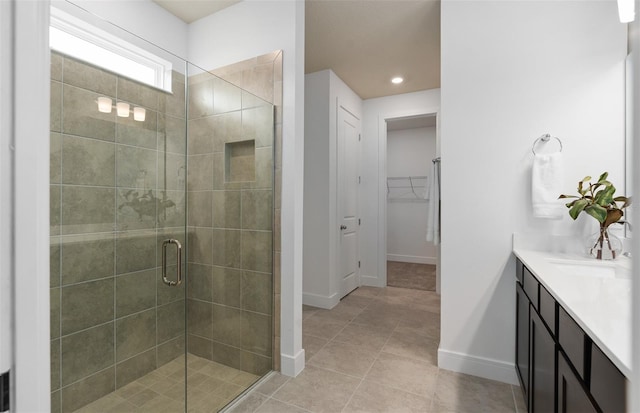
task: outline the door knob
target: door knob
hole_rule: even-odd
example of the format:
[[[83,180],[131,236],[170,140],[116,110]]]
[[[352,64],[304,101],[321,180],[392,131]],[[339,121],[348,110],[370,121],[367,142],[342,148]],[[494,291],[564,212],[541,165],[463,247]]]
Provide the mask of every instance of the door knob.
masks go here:
[[[347,226],[346,225],[342,225],[341,224],[340,229],[343,230],[347,229]]]

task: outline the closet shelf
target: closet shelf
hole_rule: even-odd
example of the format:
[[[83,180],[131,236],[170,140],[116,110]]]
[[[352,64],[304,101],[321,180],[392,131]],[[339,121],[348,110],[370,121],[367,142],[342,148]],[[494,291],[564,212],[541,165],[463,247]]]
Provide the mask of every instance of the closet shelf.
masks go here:
[[[390,200],[416,200],[425,201],[429,198],[427,196],[428,176],[399,176],[397,177],[387,177],[387,198]]]

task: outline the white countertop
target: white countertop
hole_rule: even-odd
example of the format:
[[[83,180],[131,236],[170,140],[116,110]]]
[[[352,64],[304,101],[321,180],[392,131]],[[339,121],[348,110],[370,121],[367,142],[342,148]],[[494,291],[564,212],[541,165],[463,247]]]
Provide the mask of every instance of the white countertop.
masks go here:
[[[631,273],[631,260],[624,256],[612,261],[600,261],[578,254],[566,252],[562,253],[544,252],[518,245],[514,242],[514,253],[556,300],[573,318],[593,341],[611,360],[627,378],[631,378],[632,355],[631,278],[614,275],[614,271],[620,274]],[[573,266],[589,266],[581,276],[562,269]],[[606,273],[610,276],[600,276]],[[569,267],[562,267],[565,263]]]

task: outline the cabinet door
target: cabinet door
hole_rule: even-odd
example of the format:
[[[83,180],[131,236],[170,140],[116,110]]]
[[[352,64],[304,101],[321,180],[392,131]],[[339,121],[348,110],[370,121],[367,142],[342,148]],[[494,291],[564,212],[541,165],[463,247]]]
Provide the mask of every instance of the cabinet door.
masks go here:
[[[530,303],[520,284],[516,282],[516,331],[516,368],[520,381],[525,400],[528,400],[529,360],[529,319]]]
[[[558,413],[596,413],[597,411],[589,398],[587,393],[583,387],[579,378],[569,366],[568,362],[563,354],[558,352],[558,375],[557,379]]]
[[[556,404],[555,400],[556,376],[556,345],[552,336],[535,310],[530,310],[530,383],[529,388],[530,398],[530,407],[529,411],[532,413],[554,413]]]

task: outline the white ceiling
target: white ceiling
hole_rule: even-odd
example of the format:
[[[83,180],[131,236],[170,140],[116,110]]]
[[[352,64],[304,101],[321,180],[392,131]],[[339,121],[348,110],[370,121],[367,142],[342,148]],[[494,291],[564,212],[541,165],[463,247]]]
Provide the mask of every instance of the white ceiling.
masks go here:
[[[440,0],[306,0],[305,74],[330,68],[363,99],[393,95],[440,87]],[[159,5],[188,23],[209,15],[236,3],[241,0],[153,0]],[[390,84],[390,78],[401,75],[406,81],[399,85]]]

